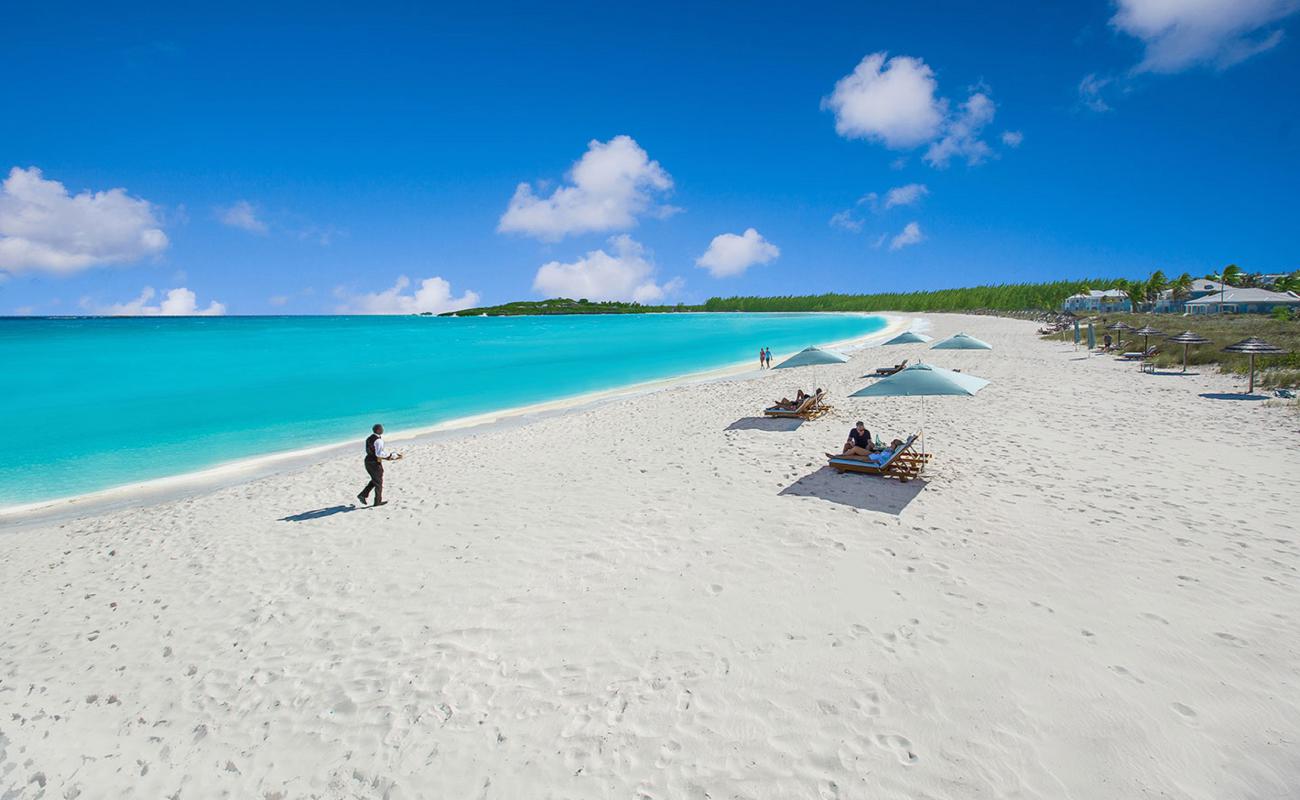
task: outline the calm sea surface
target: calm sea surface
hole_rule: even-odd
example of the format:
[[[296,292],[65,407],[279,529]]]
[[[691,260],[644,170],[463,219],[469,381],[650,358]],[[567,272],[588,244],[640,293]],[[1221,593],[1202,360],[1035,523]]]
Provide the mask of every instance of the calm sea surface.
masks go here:
[[[242,458],[365,436],[371,423],[382,421],[391,432],[457,418],[753,360],[762,345],[779,352],[866,335],[885,327],[883,318],[845,315],[755,314],[652,315],[485,318],[360,317],[271,317],[83,319],[0,319],[0,443],[0,507],[76,494],[190,471]]]

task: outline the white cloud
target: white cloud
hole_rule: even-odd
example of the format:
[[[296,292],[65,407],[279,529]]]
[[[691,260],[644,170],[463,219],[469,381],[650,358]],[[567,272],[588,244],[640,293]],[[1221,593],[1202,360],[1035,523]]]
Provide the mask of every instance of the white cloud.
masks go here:
[[[1283,30],[1271,26],[1300,9],[1298,0],[1117,0],[1117,11],[1109,23],[1118,30],[1142,40],[1146,47],[1144,60],[1135,68],[1137,72],[1173,73],[1203,63],[1225,68],[1276,46],[1283,37]]]
[[[1008,130],[1001,133],[1001,139],[1003,144],[1011,148],[1018,148],[1023,142],[1024,136],[1021,131],[1012,131]]]
[[[226,314],[226,307],[221,302],[212,301],[205,309],[199,309],[196,296],[192,290],[182,287],[168,290],[156,305],[149,304],[158,294],[152,287],[145,287],[137,298],[128,302],[103,306],[96,306],[87,298],[83,298],[81,305],[96,315],[113,316],[218,316]]]
[[[898,206],[905,206],[914,204],[929,194],[929,189],[923,184],[914,183],[890,189],[885,196],[884,207],[888,209]]]
[[[239,200],[230,206],[218,210],[218,218],[223,224],[260,235],[268,234],[269,228],[264,221],[258,218],[257,210],[248,200]]]
[[[600,250],[591,251],[575,262],[565,263],[554,261],[545,264],[538,269],[533,284],[534,291],[548,297],[583,298],[600,301],[630,301],[654,304],[679,289],[682,283],[678,278],[661,285],[654,281],[655,266],[647,254],[644,247],[624,233],[613,237],[608,241],[613,254]]]
[[[380,292],[354,295],[341,288],[335,290],[335,295],[345,302],[336,309],[342,313],[375,314],[414,314],[425,313],[438,314],[466,309],[478,305],[480,297],[476,292],[466,290],[460,297],[453,296],[451,284],[441,277],[425,278],[411,294],[404,291],[412,285],[410,279],[404,275],[398,278],[393,286]]]
[[[708,250],[696,260],[696,265],[707,269],[713,277],[718,278],[742,274],[751,266],[768,263],[780,256],[780,248],[766,240],[753,228],[749,228],[741,235],[726,233],[713,237]]]
[[[928,195],[929,191],[926,185],[918,183],[912,183],[888,189],[883,199],[875,192],[869,192],[857,200],[856,207],[867,206],[877,214],[892,208],[913,205]],[[830,226],[856,233],[860,232],[865,225],[865,220],[855,215],[853,209],[847,209],[836,213],[829,221]]]
[[[892,149],[907,149],[927,142],[938,136],[946,111],[945,103],[936,97],[937,84],[932,70],[923,60],[907,56],[896,56],[887,60],[886,51],[867,55],[850,74],[837,81],[832,94],[821,103],[835,113],[836,132],[846,138],[862,138],[879,142]]]
[[[860,232],[864,225],[864,220],[853,216],[851,210],[843,210],[833,215],[829,221],[830,226],[851,232]]]
[[[953,111],[947,99],[937,96],[937,83],[932,69],[921,59],[907,56],[896,56],[887,60],[887,52],[877,52],[864,58],[852,73],[839,80],[830,96],[822,101],[822,107],[831,109],[835,113],[837,133],[848,139],[860,138],[880,143],[891,149],[900,150],[929,144],[924,159],[934,167],[945,167],[954,156],[964,158],[973,166],[992,156],[992,150],[980,137],[982,130],[994,117],[996,106],[985,91],[974,90],[966,102]]]
[[[896,251],[908,246],[921,242],[924,238],[922,232],[918,223],[914,221],[907,224],[902,231],[890,240],[890,251]]]
[[[281,307],[287,304],[289,297],[286,295],[274,295],[267,300],[269,304],[275,307]]]
[[[1104,91],[1113,81],[1112,77],[1098,76],[1094,72],[1084,76],[1079,85],[1078,90],[1080,101],[1086,108],[1099,113],[1109,111],[1111,107],[1102,95]]]
[[[947,120],[943,137],[930,145],[924,157],[925,161],[936,167],[946,167],[953,157],[963,157],[970,165],[976,165],[987,159],[993,153],[988,145],[979,138],[983,128],[993,120],[996,111],[993,101],[983,92],[975,92],[961,107],[961,111]]]
[[[62,183],[44,179],[39,169],[14,167],[0,189],[0,271],[17,274],[26,271],[40,271],[64,275],[97,265],[131,261],[161,253],[168,245],[168,239],[160,228],[153,206],[145,200],[131,197],[121,188],[70,195]]]
[[[672,189],[672,177],[629,136],[619,135],[607,142],[591,141],[586,152],[568,173],[569,184],[556,188],[548,197],[539,196],[528,183],[520,183],[498,225],[498,232],[519,232],[552,242],[571,234],[627,229],[635,225],[637,216],[647,212],[657,216],[667,216],[680,210],[670,206],[653,206],[654,196]]]

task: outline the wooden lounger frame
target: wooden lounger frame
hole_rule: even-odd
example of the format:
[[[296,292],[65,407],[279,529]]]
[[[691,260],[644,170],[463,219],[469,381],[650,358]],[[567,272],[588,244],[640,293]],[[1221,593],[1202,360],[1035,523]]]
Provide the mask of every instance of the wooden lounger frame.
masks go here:
[[[832,408],[825,404],[825,391],[814,394],[808,397],[795,409],[768,408],[763,411],[765,416],[777,418],[795,418],[805,420],[814,420],[830,412]]]
[[[885,477],[893,477],[903,482],[919,477],[932,455],[927,453],[919,453],[911,450],[918,439],[918,434],[912,434],[888,461],[878,466],[861,457],[853,456],[830,456],[829,466],[841,473],[852,472]]]
[[[885,377],[890,376],[899,372],[906,368],[909,362],[906,358],[903,362],[892,366],[876,368],[875,373],[876,376]]]
[[[1152,345],[1142,352],[1129,352],[1121,353],[1120,357],[1125,360],[1134,361],[1144,361],[1151,358],[1159,353],[1159,347],[1156,345]]]

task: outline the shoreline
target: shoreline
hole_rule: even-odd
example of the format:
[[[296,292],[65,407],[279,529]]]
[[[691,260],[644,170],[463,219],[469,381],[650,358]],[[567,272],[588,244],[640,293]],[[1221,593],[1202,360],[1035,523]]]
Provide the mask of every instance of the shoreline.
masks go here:
[[[127,507],[143,501],[168,502],[311,466],[355,447],[354,439],[235,459],[204,468],[88,492],[0,508],[0,523],[13,527],[62,520]],[[581,411],[605,403],[682,386],[719,380],[753,371],[752,362],[747,361],[531,404],[460,417],[402,432],[387,438],[390,443],[409,445],[444,440],[455,436],[494,430],[535,420]],[[878,344],[915,325],[928,326],[916,315],[870,312],[802,312],[840,314],[883,318],[886,326],[865,336],[815,345],[852,351]],[[782,353],[777,360],[789,357],[792,353]]]

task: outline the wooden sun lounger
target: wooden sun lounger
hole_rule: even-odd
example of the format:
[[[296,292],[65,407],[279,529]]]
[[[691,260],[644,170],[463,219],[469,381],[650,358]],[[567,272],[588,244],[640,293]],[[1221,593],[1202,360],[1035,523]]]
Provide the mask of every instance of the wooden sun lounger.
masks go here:
[[[832,410],[825,402],[825,392],[818,392],[808,397],[794,409],[785,409],[777,407],[768,408],[763,411],[764,415],[777,418],[796,418],[806,420],[817,419]]]
[[[892,375],[906,368],[908,361],[908,359],[898,364],[892,366],[876,368],[875,375],[883,377]]]
[[[1158,346],[1151,346],[1146,351],[1140,352],[1128,352],[1122,353],[1120,357],[1126,360],[1145,360],[1150,358],[1158,353]]]
[[[829,454],[829,466],[841,473],[846,472],[853,472],[884,477],[895,477],[903,483],[919,476],[932,455],[915,452],[913,448],[918,438],[918,434],[912,434],[904,443],[887,461],[879,465],[873,463],[861,456],[835,456]]]

